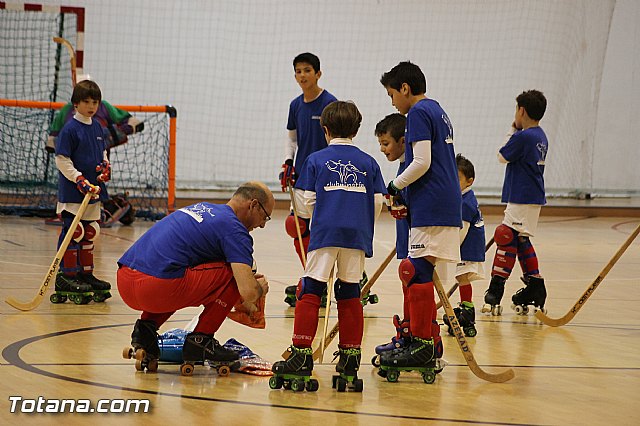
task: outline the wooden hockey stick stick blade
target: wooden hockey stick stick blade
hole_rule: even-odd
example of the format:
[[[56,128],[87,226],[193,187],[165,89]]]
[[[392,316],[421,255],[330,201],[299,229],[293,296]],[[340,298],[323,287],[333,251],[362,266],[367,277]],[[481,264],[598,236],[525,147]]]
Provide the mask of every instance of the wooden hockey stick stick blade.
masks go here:
[[[77,71],[76,56],[75,51],[73,47],[69,41],[63,38],[59,37],[53,37],[53,41],[56,43],[61,44],[66,48],[70,56],[72,86],[75,87],[77,76]]]
[[[306,254],[304,249],[304,245],[302,239],[299,221],[298,220],[298,214],[296,206],[294,193],[293,191],[293,187],[290,180],[288,182],[288,186],[295,222],[298,239],[299,244],[303,263],[303,268],[306,268]]]
[[[362,289],[360,295],[361,299],[369,292],[373,285],[378,279],[395,256],[396,252],[394,247],[388,255]],[[326,337],[324,344],[320,346],[314,351],[313,356],[313,360],[316,361],[320,359],[321,352],[323,345],[325,350],[330,345],[333,340],[337,335],[339,331],[339,322],[337,322]]]
[[[537,319],[544,323],[546,325],[554,327],[563,326],[573,319],[573,318],[582,307],[604,279],[608,273],[617,262],[640,232],[640,224],[638,226],[622,245],[611,259],[570,310],[563,317],[556,319],[548,317],[541,311],[537,311],[535,315]]]
[[[44,280],[35,297],[30,301],[26,303],[21,302],[11,297],[7,298],[5,302],[14,308],[23,311],[29,311],[35,309],[42,302],[52,279],[55,280],[56,274],[63,256],[73,236],[73,232],[67,232],[67,233],[59,249],[44,278]],[[81,204],[77,214],[70,227],[70,230],[75,230],[86,209],[91,198],[91,193],[87,193],[84,198]]]
[[[449,299],[459,286],[459,283],[455,282],[453,285],[447,292],[447,296]],[[485,252],[487,252],[494,242],[494,238],[492,237],[485,247]],[[436,310],[439,310],[442,306],[442,301],[439,301],[436,305]]]
[[[502,383],[510,380],[515,377],[514,370],[510,368],[500,373],[493,374],[486,372],[479,367],[468,345],[462,329],[459,324],[452,307],[447,297],[443,287],[435,270],[433,276],[434,285],[445,309],[446,314],[450,322],[450,326],[454,333],[458,344],[468,366],[475,375],[481,379],[495,383]]]

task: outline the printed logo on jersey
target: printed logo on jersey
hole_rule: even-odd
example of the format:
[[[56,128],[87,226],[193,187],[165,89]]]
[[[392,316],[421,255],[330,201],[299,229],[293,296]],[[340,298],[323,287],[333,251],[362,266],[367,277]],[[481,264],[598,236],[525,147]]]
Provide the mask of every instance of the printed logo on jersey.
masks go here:
[[[425,247],[425,245],[421,243],[419,244],[411,244],[411,248],[412,250],[419,249],[424,249]]]
[[[207,214],[211,217],[215,217],[215,214],[212,213],[212,209],[206,206],[202,203],[198,203],[194,205],[177,210],[187,214],[193,218],[200,224],[204,219],[204,215]]]
[[[321,118],[321,116],[317,115],[312,115],[311,118],[313,120],[320,120]]]
[[[442,118],[449,130],[449,132],[445,140],[445,142],[449,144],[453,144],[453,128],[450,120],[447,115],[443,113]]]
[[[366,187],[363,183],[359,181],[359,175],[366,176],[366,172],[362,172],[349,161],[347,164],[343,164],[340,159],[339,161],[328,160],[325,164],[329,170],[336,173],[338,177],[337,181],[327,183],[324,188],[325,191],[342,190],[352,192],[366,192]]]
[[[536,146],[540,154],[540,159],[537,163],[537,165],[545,165],[545,163],[548,147],[544,144],[540,142],[536,144]]]

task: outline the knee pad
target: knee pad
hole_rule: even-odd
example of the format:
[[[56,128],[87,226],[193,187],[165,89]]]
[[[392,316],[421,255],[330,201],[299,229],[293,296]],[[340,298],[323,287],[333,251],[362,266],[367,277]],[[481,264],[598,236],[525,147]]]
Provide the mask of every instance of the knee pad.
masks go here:
[[[317,296],[322,297],[326,288],[327,284],[309,277],[303,277],[301,280],[301,285],[297,295],[296,294],[297,300],[301,300],[305,294],[312,294]]]
[[[297,240],[298,236],[294,214],[290,214],[285,220],[285,229],[288,235]],[[298,217],[298,222],[302,238],[308,237],[309,233],[309,227],[310,219],[306,219],[304,218]]]
[[[424,258],[406,258],[401,261],[398,271],[399,272],[399,276],[404,286],[408,287],[415,283],[427,283],[433,281],[433,277],[434,265],[432,264]]]
[[[358,283],[350,283],[337,279],[334,284],[334,292],[336,300],[344,300],[349,299],[360,298],[360,288]]]
[[[98,237],[100,233],[100,227],[97,221],[90,222],[81,222],[84,228],[84,235],[81,240],[94,242]]]
[[[59,241],[59,245],[60,245],[68,232],[71,232],[70,228],[75,216],[65,211],[62,214],[63,228],[60,235]],[[84,228],[82,222],[79,222],[76,228],[73,232],[72,241],[79,242],[83,239],[85,233]]]
[[[501,224],[496,227],[494,234],[494,240],[497,246],[509,246],[517,244],[517,232],[511,228],[503,224]]]

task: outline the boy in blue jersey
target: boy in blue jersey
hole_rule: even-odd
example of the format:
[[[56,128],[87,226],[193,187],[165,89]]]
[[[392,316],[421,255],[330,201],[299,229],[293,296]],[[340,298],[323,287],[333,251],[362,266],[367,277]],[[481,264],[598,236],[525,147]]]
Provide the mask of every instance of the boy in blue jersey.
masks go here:
[[[73,237],[63,256],[55,286],[56,293],[51,297],[51,302],[58,303],[66,301],[67,297],[87,303],[91,292],[95,301],[103,301],[110,296],[110,283],[96,278],[93,274],[94,265],[93,252],[95,242],[100,232],[98,221],[100,217],[101,203],[108,198],[105,182],[109,181],[111,176],[111,168],[106,155],[108,134],[106,130],[93,117],[97,112],[102,96],[99,86],[94,82],[86,80],[77,84],[73,91],[71,101],[75,110],[75,115],[62,129],[55,143],[55,159],[59,174],[57,213],[62,217],[63,227],[58,240],[58,248],[68,232],[73,233]],[[77,228],[69,229],[84,197],[87,192],[94,194]],[[79,294],[83,295],[80,299],[76,298]]]
[[[497,247],[492,269],[490,286],[485,294],[485,304],[482,312],[490,312],[494,315],[500,315],[502,311],[500,304],[504,291],[505,282],[510,277],[517,256],[522,269],[525,286],[512,296],[512,300],[517,313],[526,313],[530,304],[543,310],[546,297],[546,290],[543,279],[540,274],[536,253],[529,238],[535,234],[542,205],[546,204],[544,180],[545,161],[548,148],[548,142],[544,131],[538,125],[546,110],[547,100],[539,90],[529,90],[518,95],[514,121],[506,143],[498,152],[498,160],[502,163],[507,164],[502,193],[502,201],[507,203],[503,222],[495,229],[494,238]]]
[[[155,372],[159,353],[156,330],[178,310],[186,307],[205,305],[193,332],[187,335],[183,349],[183,359],[186,363],[202,363],[206,360],[218,362],[228,362],[238,359],[237,354],[222,347],[213,336],[234,306],[241,302],[249,312],[256,312],[255,302],[268,292],[268,283],[262,275],[253,273],[253,240],[249,233],[257,228],[263,228],[269,220],[275,203],[272,193],[262,182],[248,182],[238,188],[228,203],[222,205],[203,202],[183,208],[166,217],[152,227],[130,247],[118,261],[119,269],[117,274],[118,288],[124,302],[133,309],[142,311],[141,318],[136,322],[132,335],[133,351],[127,357],[138,351],[137,359],[143,361],[142,367]]]
[[[392,103],[401,114],[407,114],[405,137],[405,161],[407,166],[403,172],[388,184],[387,189],[390,196],[396,197],[406,188],[405,200],[410,208],[410,229],[408,258],[400,262],[399,275],[406,288],[409,301],[411,344],[401,349],[383,354],[380,361],[382,368],[389,367],[435,369],[437,355],[432,322],[436,315],[435,306],[433,275],[436,262],[456,262],[460,261],[459,244],[459,229],[461,225],[461,197],[453,144],[453,128],[447,115],[437,102],[426,97],[426,78],[418,66],[409,62],[401,62],[382,76],[381,81],[391,99]]]
[[[483,217],[480,211],[478,202],[471,187],[475,179],[475,172],[473,164],[466,158],[458,153],[456,160],[462,197],[462,227],[460,231],[460,251],[461,261],[456,268],[456,280],[459,284],[460,300],[460,305],[453,310],[466,336],[473,337],[478,333],[475,327],[475,309],[472,299],[472,289],[471,282],[484,278],[485,244],[485,233]],[[446,315],[442,317],[448,328],[449,335],[454,335]]]
[[[287,125],[288,137],[285,143],[285,160],[279,175],[283,192],[287,192],[289,183],[294,185],[296,179],[300,177],[301,166],[310,154],[327,147],[324,132],[320,124],[320,116],[325,107],[337,98],[317,84],[322,75],[319,58],[315,55],[307,52],[298,55],[294,58],[293,63],[296,81],[302,90],[302,94],[294,99],[290,104]],[[303,208],[298,213],[298,219],[302,240],[302,245],[298,238],[297,229],[293,212],[285,219],[285,229],[288,235],[294,239],[294,247],[303,266],[309,242],[309,223],[310,219]],[[296,286],[291,286],[286,289],[286,294],[291,294],[291,304],[295,307],[295,300],[293,296]],[[295,204],[298,209],[302,200],[298,199]]]
[[[363,309],[360,299],[359,281],[363,274],[365,257],[372,257],[374,225],[383,203],[384,183],[379,166],[373,158],[353,145],[352,139],[357,134],[362,117],[354,103],[337,101],[327,106],[321,114],[321,123],[329,146],[310,155],[304,163],[295,188],[303,202],[302,206],[312,218],[308,257],[304,275],[298,290],[291,350],[292,354],[287,360],[274,363],[273,373],[309,377],[313,369],[313,363],[311,346],[317,329],[320,302],[335,264],[337,263],[336,279],[334,286],[340,325],[339,336],[339,358],[336,371],[347,377],[355,377],[360,364],[363,329]]]

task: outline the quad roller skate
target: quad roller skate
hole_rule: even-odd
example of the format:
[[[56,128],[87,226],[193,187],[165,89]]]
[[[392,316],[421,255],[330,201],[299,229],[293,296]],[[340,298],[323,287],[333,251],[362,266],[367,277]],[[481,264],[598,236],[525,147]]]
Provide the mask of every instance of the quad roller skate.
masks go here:
[[[503,308],[500,303],[503,296],[506,279],[500,276],[493,275],[488,289],[485,293],[484,299],[485,303],[480,311],[483,313],[491,313],[491,315],[496,316],[502,315]]]
[[[223,377],[229,376],[231,370],[239,365],[239,355],[233,351],[223,347],[212,335],[208,335],[203,333],[193,332],[186,336],[182,351],[183,357],[183,362],[180,368],[181,375],[186,376],[192,376],[194,369],[194,365],[203,365],[206,363],[210,366],[216,369],[217,373]]]
[[[475,327],[475,309],[472,302],[461,302],[459,307],[454,308],[454,313],[466,337],[474,337],[477,335],[477,331]],[[446,314],[443,317],[443,321],[447,326],[449,335],[456,336]]]
[[[389,382],[397,382],[401,371],[417,371],[421,373],[422,378],[425,383],[430,384],[435,383],[437,364],[434,343],[434,339],[424,339],[417,337],[413,337],[411,343],[407,346],[403,348],[393,350],[382,355],[380,361],[381,365],[378,374]]]
[[[409,329],[409,321],[404,320],[400,320],[399,315],[394,315],[393,320],[394,327],[396,328],[396,336],[392,337],[391,341],[387,343],[376,346],[375,351],[376,355],[372,358],[371,362],[374,367],[380,367],[380,359],[381,355],[392,350],[402,348],[409,344],[411,339]]]
[[[158,360],[160,353],[157,338],[157,327],[154,321],[150,320],[144,320],[138,319],[135,324],[131,337],[131,347],[125,347],[122,354],[124,359],[136,359],[135,367],[137,371],[144,371],[145,369],[150,372],[156,372],[158,368]]]
[[[112,285],[108,282],[97,278],[91,273],[81,273],[77,275],[77,280],[90,286],[92,290],[93,294],[93,298],[94,302],[103,302],[108,298],[112,297],[110,291]]]
[[[268,382],[271,389],[278,389],[282,388],[296,392],[306,389],[307,391],[314,392],[319,389],[319,382],[315,379],[311,378],[313,367],[313,354],[311,348],[298,348],[292,345],[289,349],[292,353],[287,360],[275,362],[272,367],[273,375]]]
[[[527,315],[529,311],[529,305],[534,307],[533,312],[540,310],[544,313],[546,313],[544,306],[546,299],[546,289],[544,283],[544,279],[540,277],[529,276],[522,279],[526,286],[517,291],[512,297],[512,309],[519,315]]]
[[[55,288],[55,292],[50,297],[50,301],[55,304],[64,303],[68,299],[78,305],[88,304],[92,299],[92,290],[91,286],[79,280],[74,276],[67,276],[60,272],[56,275]]]
[[[361,348],[350,348],[346,349],[339,347],[337,352],[334,353],[334,359],[339,356],[338,362],[336,366],[336,371],[340,374],[332,376],[332,388],[336,388],[338,392],[344,392],[348,387],[356,392],[363,392],[363,381],[356,376],[359,369],[361,358]]]

